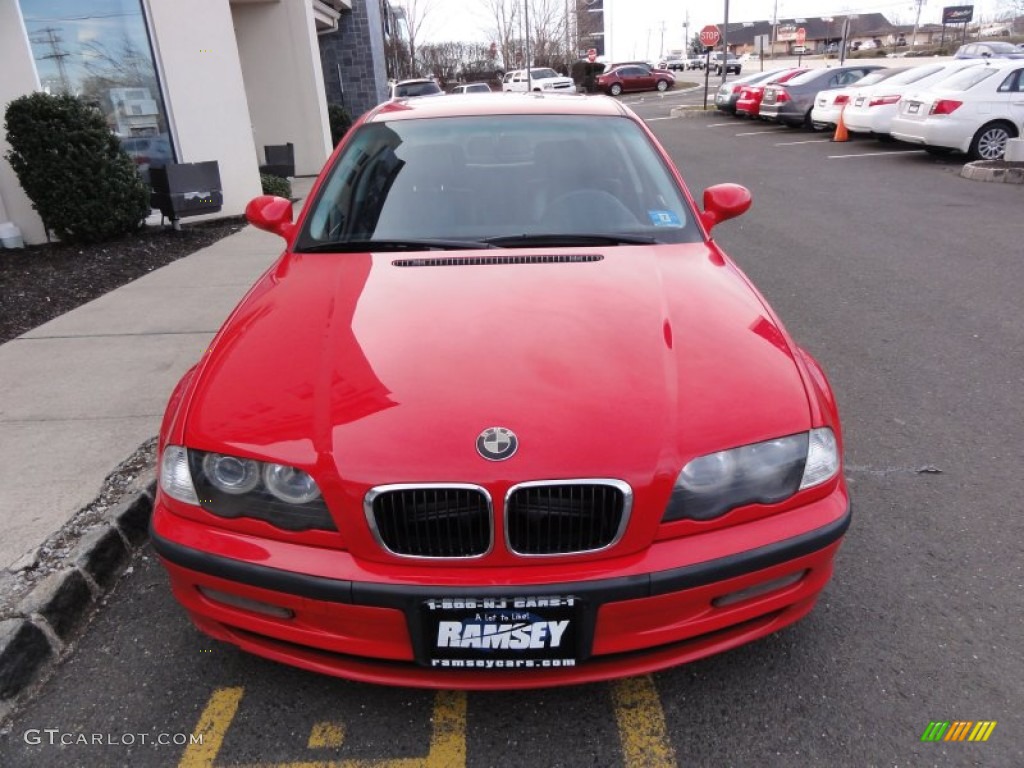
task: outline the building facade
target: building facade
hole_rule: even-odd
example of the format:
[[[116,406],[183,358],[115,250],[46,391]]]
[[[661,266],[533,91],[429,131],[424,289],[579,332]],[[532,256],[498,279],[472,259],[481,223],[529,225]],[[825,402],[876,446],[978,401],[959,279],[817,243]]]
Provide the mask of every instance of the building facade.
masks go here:
[[[380,9],[382,0],[0,0],[0,109],[19,96],[37,91],[74,93],[97,106],[143,172],[169,162],[187,163],[215,160],[219,165],[224,201],[221,215],[241,214],[248,200],[262,192],[258,171],[268,145],[294,144],[295,175],[316,175],[332,150],[326,105],[336,101],[358,114],[382,100],[386,89]],[[44,242],[47,234],[4,156],[10,147],[0,134],[0,224],[15,223],[28,243]],[[330,99],[330,80],[338,70],[321,63],[347,57],[354,63],[344,74],[345,91]],[[335,58],[322,56],[325,48],[335,51]]]

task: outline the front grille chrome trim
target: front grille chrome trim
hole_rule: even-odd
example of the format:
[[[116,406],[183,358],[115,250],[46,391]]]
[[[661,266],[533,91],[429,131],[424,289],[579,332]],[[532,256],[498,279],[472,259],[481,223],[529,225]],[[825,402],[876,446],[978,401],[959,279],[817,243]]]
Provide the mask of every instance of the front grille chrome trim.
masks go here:
[[[494,548],[494,514],[492,497],[486,488],[475,484],[453,483],[406,483],[375,486],[365,493],[363,505],[365,518],[375,541],[385,552],[402,559],[428,562],[447,561],[465,561],[478,560],[490,554]],[[400,493],[406,491],[456,491],[475,492],[481,495],[486,504],[487,545],[485,550],[477,554],[462,556],[437,556],[408,554],[394,550],[386,543],[377,523],[374,507],[375,500],[388,493]]]
[[[573,478],[523,482],[509,488],[504,498],[503,511],[503,525],[504,543],[507,550],[518,557],[531,558],[541,558],[570,557],[582,555],[589,555],[607,550],[615,546],[622,538],[630,520],[633,503],[633,489],[624,481],[608,478]],[[510,538],[509,517],[510,500],[516,492],[523,489],[554,486],[606,486],[619,491],[622,495],[622,509],[618,527],[610,541],[604,545],[593,549],[546,553],[524,553],[514,549]]]

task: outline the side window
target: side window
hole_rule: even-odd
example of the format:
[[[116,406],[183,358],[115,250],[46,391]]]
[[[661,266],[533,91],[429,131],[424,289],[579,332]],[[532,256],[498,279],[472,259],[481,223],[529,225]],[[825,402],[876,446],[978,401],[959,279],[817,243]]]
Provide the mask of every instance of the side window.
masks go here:
[[[826,87],[829,88],[837,87],[840,83],[840,75],[834,73],[829,79]]]
[[[1024,70],[1015,70],[1008,75],[996,90],[1001,93],[1010,92],[1019,92],[1024,91]]]

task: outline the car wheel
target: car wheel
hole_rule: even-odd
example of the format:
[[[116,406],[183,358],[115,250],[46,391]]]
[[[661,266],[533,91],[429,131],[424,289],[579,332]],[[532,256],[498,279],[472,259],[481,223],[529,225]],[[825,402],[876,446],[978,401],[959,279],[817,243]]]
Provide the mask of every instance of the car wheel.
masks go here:
[[[1016,136],[1016,130],[1007,123],[996,122],[985,125],[975,134],[969,149],[969,155],[972,160],[997,160],[1002,158],[1005,153],[1007,140]]]
[[[808,110],[804,117],[802,127],[808,130],[814,131],[816,130],[811,116],[811,110]]]
[[[621,85],[617,83],[610,85],[609,91],[612,96],[617,96],[621,95],[623,89]]]
[[[668,89],[668,85],[667,81],[663,80],[659,80],[656,87],[658,91],[663,92]]]

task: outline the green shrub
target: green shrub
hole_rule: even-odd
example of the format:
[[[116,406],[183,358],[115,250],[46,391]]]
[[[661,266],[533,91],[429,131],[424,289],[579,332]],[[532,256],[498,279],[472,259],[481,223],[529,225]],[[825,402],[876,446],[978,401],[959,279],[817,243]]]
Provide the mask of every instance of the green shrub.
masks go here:
[[[63,241],[85,243],[100,242],[137,230],[150,211],[149,188],[139,176],[133,161],[110,130],[99,110],[70,95],[34,93],[14,100],[7,107],[4,126],[11,149],[6,156],[44,225]]]
[[[352,118],[346,109],[339,105],[333,104],[328,106],[328,115],[333,147],[337,145],[353,123]]]
[[[287,199],[291,199],[291,184],[288,179],[268,174],[261,174],[261,179],[262,189],[264,194],[277,196]]]

